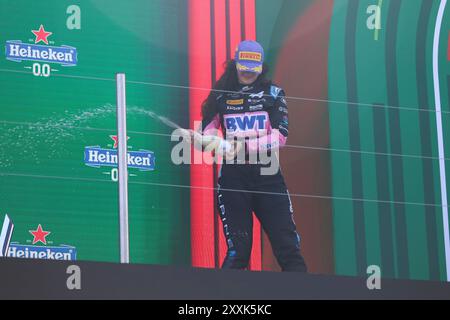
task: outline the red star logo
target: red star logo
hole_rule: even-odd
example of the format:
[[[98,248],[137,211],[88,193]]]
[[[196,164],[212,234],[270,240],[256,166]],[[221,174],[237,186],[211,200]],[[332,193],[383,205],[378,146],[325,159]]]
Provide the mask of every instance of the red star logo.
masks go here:
[[[113,148],[117,148],[118,146],[118,136],[116,135],[110,135],[110,138],[113,139],[114,143]],[[131,138],[127,136],[127,140],[128,140]]]
[[[39,224],[36,230],[29,230],[29,232],[33,235],[34,239],[33,240],[33,244],[36,244],[37,242],[41,242],[46,245],[46,236],[52,232],[47,231],[43,231],[41,224]]]
[[[36,36],[35,43],[40,43],[38,42],[42,41],[46,44],[48,44],[48,42],[47,38],[51,35],[52,35],[52,32],[49,32],[45,31],[43,26],[41,23],[39,30],[32,30],[32,33]]]

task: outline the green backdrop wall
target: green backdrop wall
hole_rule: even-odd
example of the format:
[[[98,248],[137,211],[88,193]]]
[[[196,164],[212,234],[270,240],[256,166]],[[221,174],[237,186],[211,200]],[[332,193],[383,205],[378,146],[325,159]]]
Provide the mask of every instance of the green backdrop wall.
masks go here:
[[[281,154],[283,167],[296,209],[296,220],[302,235],[303,250],[313,272],[363,276],[369,264],[381,265],[385,277],[446,280],[441,190],[436,127],[432,56],[435,27],[440,1],[422,0],[356,0],[282,1],[256,0],[257,38],[265,48],[273,79],[287,90],[292,130],[287,147]],[[155,170],[130,169],[130,226],[131,262],[190,265],[189,189],[175,186],[189,184],[189,167],[171,164],[170,130],[148,116],[149,111],[164,115],[183,126],[188,126],[188,21],[188,1],[168,0],[113,3],[101,0],[81,1],[60,0],[41,3],[30,1],[3,1],[0,5],[0,43],[16,40],[29,45],[35,42],[34,31],[41,25],[52,34],[48,38],[52,47],[65,45],[77,48],[77,66],[51,65],[50,76],[32,75],[45,72],[42,63],[33,70],[34,61],[0,59],[0,217],[7,213],[16,224],[12,242],[32,246],[33,232],[39,224],[48,232],[47,245],[58,246],[63,244],[75,247],[79,260],[119,261],[118,239],[117,192],[113,167],[94,167],[84,164],[85,148],[91,146],[114,150],[115,120],[115,72],[125,72],[127,76],[128,130],[130,151],[149,150],[155,154]],[[448,54],[450,21],[448,4],[444,11],[439,50],[439,85],[441,97],[446,173],[449,178],[450,130],[449,113],[450,63]],[[80,29],[69,27],[74,20],[71,5],[80,7]],[[276,264],[270,259],[265,261],[268,269],[277,269]]]
[[[187,67],[185,51],[178,49],[186,47],[186,4],[179,1],[146,1],[111,3],[107,1],[82,1],[76,3],[81,10],[81,29],[67,29],[67,21],[72,15],[65,12],[74,1],[49,1],[44,3],[3,1],[0,6],[1,43],[7,40],[20,40],[25,43],[35,43],[32,29],[37,30],[41,24],[53,34],[47,39],[57,46],[68,45],[77,48],[78,62],[77,66],[65,67],[53,64],[50,77],[35,76],[26,68],[33,65],[32,61],[13,62],[4,58],[0,60],[1,106],[0,116],[1,156],[0,208],[2,215],[8,213],[16,225],[12,240],[24,244],[33,239],[29,232],[41,224],[45,231],[51,231],[47,239],[55,244],[65,244],[77,247],[77,260],[119,261],[117,184],[112,181],[111,167],[90,167],[84,164],[84,150],[86,146],[98,146],[108,149],[113,149],[116,122],[114,113],[116,101],[115,73],[124,71],[129,81],[187,85]],[[170,159],[171,144],[167,143],[168,136],[155,134],[171,134],[170,130],[142,113],[147,109],[168,116],[181,125],[187,126],[187,90],[128,82],[127,87],[127,103],[131,109],[128,115],[128,144],[135,152],[141,149],[155,152],[156,164],[154,172],[130,168],[129,202],[131,263],[190,264],[189,227],[189,190],[163,187],[154,184],[189,184],[188,168],[173,165]]]

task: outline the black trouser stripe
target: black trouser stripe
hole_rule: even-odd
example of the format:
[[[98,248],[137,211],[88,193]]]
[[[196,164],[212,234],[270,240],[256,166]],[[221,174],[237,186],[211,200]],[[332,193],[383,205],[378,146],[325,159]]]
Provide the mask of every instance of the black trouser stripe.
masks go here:
[[[426,44],[427,38],[428,24],[433,4],[432,0],[423,0],[417,28],[416,41],[416,61],[417,83],[419,110],[426,110],[419,113],[422,156],[432,157],[431,143],[430,114],[428,110],[429,99],[428,98],[426,66],[427,68],[426,53]],[[429,270],[429,278],[432,280],[439,280],[438,245],[436,219],[436,208],[432,206],[425,206],[425,214]],[[422,174],[423,176],[424,203],[435,203],[435,192],[433,174],[433,160],[428,158],[423,158],[422,162],[423,166]]]
[[[402,0],[389,1],[389,8],[386,29],[386,69],[388,105],[395,107],[389,109],[389,121],[391,149],[391,153],[396,154],[402,154],[399,111],[398,108],[399,103],[397,82],[398,83],[396,52],[398,18]],[[394,214],[395,218],[398,265],[398,274],[400,278],[409,278],[408,253],[405,212],[404,199],[404,188],[403,165],[401,156],[391,156],[392,166],[393,191],[394,201],[396,201]]]
[[[378,154],[376,157],[376,174],[378,199],[383,202],[378,202],[379,228],[379,233],[380,239],[382,272],[384,276],[391,278],[395,276],[394,265],[393,240],[392,227],[392,216],[390,204],[385,201],[390,201],[388,167],[388,160],[387,156]],[[386,112],[384,108],[378,107],[383,104],[374,104],[373,113],[374,140],[375,146],[375,152],[384,153],[388,153],[387,146]]]
[[[349,102],[356,103],[358,99],[357,94],[356,61],[356,50],[355,43],[357,19],[359,0],[349,0],[346,24],[346,40],[345,38],[346,62],[347,90],[347,98]],[[366,274],[367,263],[366,258],[366,242],[364,216],[364,209],[363,202],[359,200],[353,200],[354,229],[355,235],[355,243],[357,270],[358,275]],[[352,197],[355,199],[363,199],[363,187],[361,169],[362,171],[361,154],[357,152],[352,152],[350,156],[351,157],[352,177]],[[350,142],[350,149],[356,151],[360,151],[360,139],[359,112],[358,108],[353,105],[348,105],[348,114]]]

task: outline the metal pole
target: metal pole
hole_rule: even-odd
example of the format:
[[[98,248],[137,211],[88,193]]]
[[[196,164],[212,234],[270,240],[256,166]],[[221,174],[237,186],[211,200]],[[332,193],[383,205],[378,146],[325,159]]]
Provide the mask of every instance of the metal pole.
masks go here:
[[[126,115],[126,87],[125,74],[121,73],[116,74],[117,94],[117,117],[118,151],[118,160],[119,204],[119,214],[120,236],[120,257],[121,263],[129,263],[129,239],[128,216],[128,192],[127,151]]]

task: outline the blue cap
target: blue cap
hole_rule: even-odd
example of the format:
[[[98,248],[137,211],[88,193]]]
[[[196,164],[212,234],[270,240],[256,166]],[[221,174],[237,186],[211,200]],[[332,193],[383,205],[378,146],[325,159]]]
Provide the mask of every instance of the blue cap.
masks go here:
[[[239,43],[235,53],[235,58],[237,70],[241,71],[245,71],[254,72],[259,74],[262,72],[262,68],[264,59],[264,51],[262,47],[259,43],[255,41],[246,40]]]

